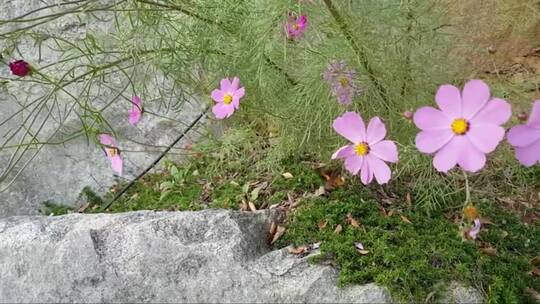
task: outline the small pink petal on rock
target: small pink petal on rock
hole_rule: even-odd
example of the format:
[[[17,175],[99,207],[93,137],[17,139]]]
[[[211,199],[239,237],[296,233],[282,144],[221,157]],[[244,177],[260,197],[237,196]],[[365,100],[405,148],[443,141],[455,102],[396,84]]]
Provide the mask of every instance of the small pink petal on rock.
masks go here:
[[[130,112],[129,113],[129,123],[134,126],[139,122],[142,116],[143,110],[142,101],[139,96],[134,95],[132,98],[132,108]]]

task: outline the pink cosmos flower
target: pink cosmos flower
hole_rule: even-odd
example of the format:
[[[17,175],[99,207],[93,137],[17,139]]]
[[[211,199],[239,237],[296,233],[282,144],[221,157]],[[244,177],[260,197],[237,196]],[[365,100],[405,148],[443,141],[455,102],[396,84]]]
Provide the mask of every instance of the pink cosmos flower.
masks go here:
[[[307,27],[307,18],[305,15],[301,15],[297,18],[293,13],[289,12],[288,15],[288,19],[285,25],[287,36],[290,39],[294,40],[299,38],[302,37]]]
[[[515,154],[520,163],[526,166],[532,166],[539,162],[540,162],[540,100],[535,100],[531,113],[526,124],[517,125],[510,129],[507,137],[509,142],[515,149]]]
[[[129,113],[129,123],[134,126],[139,122],[142,116],[143,112],[142,101],[140,97],[136,95],[135,94],[132,98],[132,108]]]
[[[16,60],[16,61],[9,63],[9,67],[12,73],[17,76],[21,77],[25,77],[26,76],[31,75],[32,71],[30,64],[23,60]]]
[[[480,219],[476,218],[474,221],[474,226],[467,232],[468,236],[472,239],[476,239],[478,234],[480,231],[481,227],[481,223]]]
[[[100,134],[98,137],[100,142],[103,146],[104,151],[107,157],[111,163],[111,168],[120,176],[122,176],[123,166],[123,161],[120,155],[120,151],[117,147],[117,143],[113,137],[107,134]]]
[[[413,118],[414,122],[418,128],[422,130],[416,137],[416,147],[423,153],[435,153],[433,161],[434,167],[441,172],[446,172],[458,165],[466,171],[476,172],[484,167],[486,160],[485,154],[492,152],[504,137],[506,131],[501,126],[511,117],[511,107],[506,101],[496,98],[491,99],[489,86],[480,80],[471,80],[465,84],[462,94],[454,85],[440,85],[435,98],[440,110],[432,107],[423,107],[417,110]]]
[[[397,162],[398,158],[398,153],[396,145],[393,141],[383,140],[386,135],[386,128],[382,121],[377,117],[372,118],[369,123],[366,130],[365,124],[360,115],[354,112],[347,112],[333,121],[333,127],[336,132],[353,143],[342,147],[332,155],[332,159],[345,159],[345,167],[351,174],[355,175],[359,173],[363,184],[367,185],[375,178],[379,184],[387,183],[391,177],[391,170],[385,162]]]
[[[218,119],[222,119],[230,117],[239,107],[240,103],[240,99],[245,95],[245,91],[244,87],[239,88],[240,82],[239,77],[234,77],[232,82],[226,78],[221,80],[220,86],[221,85],[220,89],[212,90],[211,97],[217,104],[211,109]]]
[[[353,69],[348,67],[344,60],[337,61],[335,60],[330,62],[328,66],[326,71],[324,72],[323,77],[328,83],[331,87],[333,95],[337,97],[339,103],[344,104],[350,104],[354,96],[360,95],[363,91],[356,85],[357,79],[357,72]]]

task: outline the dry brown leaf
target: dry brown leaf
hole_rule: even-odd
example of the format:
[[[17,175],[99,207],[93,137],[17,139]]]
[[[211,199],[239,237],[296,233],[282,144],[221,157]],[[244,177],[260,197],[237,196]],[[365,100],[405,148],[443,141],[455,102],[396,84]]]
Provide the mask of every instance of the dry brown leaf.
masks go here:
[[[314,196],[317,197],[322,196],[326,194],[326,190],[324,186],[320,186],[315,192]]]
[[[325,180],[325,186],[324,186],[326,190],[331,191],[335,189],[344,185],[345,183],[345,178],[341,175],[339,171],[333,170],[320,170],[321,177],[322,176]]]
[[[480,217],[480,221],[482,225],[493,225],[494,223],[489,219],[484,217]]]
[[[540,302],[540,293],[539,293],[535,290],[529,287],[528,287],[525,289],[527,293],[529,293],[539,304]]]
[[[370,252],[367,250],[366,250],[361,242],[357,242],[353,245],[355,245],[355,249],[358,250],[356,251],[362,255],[366,255]]]
[[[360,227],[360,223],[353,217],[351,213],[348,213],[346,217],[346,222],[352,226],[358,228]]]
[[[249,207],[247,203],[245,202],[247,201],[242,200],[240,207],[240,210],[243,211],[248,211],[249,209]]]
[[[274,222],[272,222],[270,228],[269,235],[272,236],[276,233],[277,228],[277,224]]]
[[[250,201],[248,204],[250,210],[254,212],[255,211],[257,211],[257,209],[253,202]]]
[[[535,275],[536,276],[540,277],[540,269],[535,267],[531,272],[531,274]]]
[[[479,248],[480,250],[481,251],[486,254],[492,256],[496,256],[497,254],[497,249],[493,247],[489,246],[487,247],[483,247]]]
[[[529,261],[531,265],[536,266],[540,264],[540,256],[539,258],[538,256],[533,258]]]
[[[367,250],[361,250],[357,249],[358,250],[356,251],[362,255],[366,255],[370,252]]]
[[[308,247],[306,246],[299,246],[297,247],[288,247],[288,252],[291,254],[297,255],[305,253],[309,251]]]
[[[341,233],[342,229],[342,226],[339,224],[338,224],[335,229],[334,232],[334,233],[338,234]]]
[[[84,213],[86,209],[90,206],[90,202],[89,204],[88,202],[80,206],[77,210],[78,213]]]
[[[412,207],[412,200],[410,192],[407,192],[405,198],[406,204],[410,207]]]
[[[388,217],[392,217],[394,213],[394,210],[390,210],[387,215]]]
[[[282,226],[278,226],[271,242],[271,244],[273,244],[285,233],[286,229],[286,228]]]
[[[327,225],[328,224],[328,220],[324,219],[323,218],[320,222],[319,220],[318,226],[319,230],[323,230]]]
[[[293,176],[290,172],[286,172],[281,175],[286,179],[292,179],[293,177]]]
[[[413,223],[406,217],[402,215],[400,216],[402,220],[403,221],[406,223],[411,224]]]

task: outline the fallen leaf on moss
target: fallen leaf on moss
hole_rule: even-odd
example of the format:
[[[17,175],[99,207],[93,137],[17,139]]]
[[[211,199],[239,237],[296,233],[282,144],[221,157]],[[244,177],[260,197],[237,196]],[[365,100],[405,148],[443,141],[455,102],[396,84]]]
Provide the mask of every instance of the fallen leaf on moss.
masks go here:
[[[540,269],[535,267],[531,272],[531,274],[535,276],[540,277]]]
[[[479,248],[480,251],[488,255],[492,256],[496,256],[497,254],[497,249],[493,247],[488,244],[484,244],[483,246]]]
[[[339,224],[338,224],[335,229],[334,232],[334,233],[338,234],[341,233],[342,229],[342,226]]]
[[[412,224],[412,222],[406,217],[402,215],[400,216],[403,222],[410,224]]]
[[[309,251],[308,247],[304,246],[292,247],[288,247],[288,251],[290,254],[299,255],[305,253]]]
[[[362,243],[361,242],[357,242],[354,244],[357,251],[359,253],[362,255],[366,255],[370,252],[367,250],[366,251]]]
[[[271,242],[271,244],[273,244],[285,233],[286,229],[286,228],[282,226],[278,226],[276,230],[276,232],[273,236],[273,238]]]
[[[318,226],[319,230],[323,230],[327,225],[328,224],[328,220],[324,219],[323,218],[320,222],[319,220]]]
[[[322,168],[319,172],[321,176],[325,179],[325,183],[324,188],[329,191],[331,191],[335,189],[344,185],[345,183],[345,178],[341,175],[339,171],[333,170],[322,170]]]
[[[348,213],[346,217],[346,222],[352,226],[358,228],[360,227],[360,223],[353,217],[351,213]]]
[[[405,198],[406,204],[410,207],[412,207],[412,200],[410,192],[407,192]]]
[[[531,265],[536,266],[540,264],[540,256],[539,258],[538,256],[533,258],[529,261]]]
[[[313,196],[315,197],[319,197],[325,195],[326,193],[325,187],[324,186],[320,186],[315,192]]]
[[[293,177],[293,176],[290,172],[286,172],[281,175],[286,179],[292,179]]]
[[[257,209],[253,202],[250,201],[248,204],[250,210],[254,212],[255,211],[257,211]]]

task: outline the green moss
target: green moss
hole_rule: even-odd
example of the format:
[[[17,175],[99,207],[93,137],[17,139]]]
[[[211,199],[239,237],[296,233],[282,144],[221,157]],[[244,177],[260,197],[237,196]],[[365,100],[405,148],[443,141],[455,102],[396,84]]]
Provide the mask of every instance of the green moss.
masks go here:
[[[55,203],[50,201],[46,201],[45,203],[44,201],[39,211],[40,213],[44,215],[54,215],[56,216],[68,214],[73,212],[73,208],[71,207]]]
[[[481,205],[482,213],[497,224],[484,227],[477,242],[462,240],[458,226],[449,221],[443,212],[432,212],[429,216],[422,212],[401,210],[397,208],[392,216],[385,216],[380,212],[378,204],[371,198],[368,191],[356,191],[343,189],[333,193],[329,198],[320,198],[308,200],[288,219],[286,235],[278,241],[281,247],[292,243],[296,245],[322,242],[320,255],[312,260],[316,263],[331,257],[340,268],[340,284],[377,282],[390,288],[395,298],[404,301],[423,301],[441,283],[455,280],[470,284],[488,292],[488,298],[494,303],[511,303],[524,300],[524,290],[528,285],[538,289],[539,280],[527,274],[531,267],[527,261],[540,251],[540,230],[536,227],[527,227],[520,222],[518,218],[486,204]],[[479,251],[480,242],[488,243],[497,248],[498,256],[490,256]],[[363,224],[359,229],[347,224],[345,220],[348,213]],[[357,252],[354,246],[355,242],[362,242],[370,254],[362,255]],[[338,223],[344,230],[338,234],[333,232]],[[328,221],[325,229],[319,230],[318,223]],[[405,216],[412,224],[405,222],[400,216]]]

